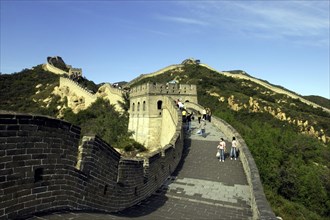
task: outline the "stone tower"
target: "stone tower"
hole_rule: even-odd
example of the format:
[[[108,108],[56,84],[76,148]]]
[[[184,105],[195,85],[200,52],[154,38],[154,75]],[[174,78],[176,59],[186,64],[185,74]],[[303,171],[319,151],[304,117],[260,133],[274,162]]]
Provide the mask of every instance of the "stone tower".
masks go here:
[[[196,85],[178,84],[165,84],[148,83],[131,88],[130,95],[129,125],[128,129],[134,132],[133,136],[135,140],[143,144],[149,149],[153,149],[163,147],[161,135],[166,135],[166,129],[171,129],[164,125],[166,122],[163,117],[170,117],[166,112],[166,116],[164,116],[164,111],[167,107],[169,97],[172,103],[179,99],[183,102],[190,102],[197,103],[197,90]]]

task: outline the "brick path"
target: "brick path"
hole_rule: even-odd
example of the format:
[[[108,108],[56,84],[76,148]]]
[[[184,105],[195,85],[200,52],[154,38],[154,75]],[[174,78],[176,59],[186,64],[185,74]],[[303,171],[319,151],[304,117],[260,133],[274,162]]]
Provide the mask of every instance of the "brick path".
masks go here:
[[[30,219],[68,219],[91,220],[97,219],[101,220],[106,219],[140,219],[146,220],[179,219],[240,219],[244,220],[253,218],[250,205],[250,193],[246,178],[240,160],[232,161],[228,158],[223,162],[219,162],[215,155],[216,151],[216,147],[221,137],[225,139],[227,143],[227,153],[230,149],[230,143],[231,137],[226,137],[216,128],[211,123],[207,123],[206,130],[207,135],[205,138],[196,134],[198,124],[195,120],[192,124],[193,130],[185,135],[187,138],[185,142],[186,148],[184,156],[178,168],[173,174],[159,190],[149,198],[132,207],[120,212],[108,214],[104,213],[66,212],[54,213],[44,216],[36,216]]]

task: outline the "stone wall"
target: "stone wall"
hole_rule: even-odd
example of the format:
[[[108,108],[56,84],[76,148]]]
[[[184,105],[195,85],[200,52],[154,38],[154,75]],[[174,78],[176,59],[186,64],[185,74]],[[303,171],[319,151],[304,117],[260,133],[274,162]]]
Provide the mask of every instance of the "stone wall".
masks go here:
[[[145,84],[139,85],[130,89],[130,97],[132,98],[141,96],[152,95],[165,95],[170,97],[176,100],[176,99],[180,99],[184,102],[187,101],[197,103],[197,89],[196,85],[180,84],[170,84],[166,85],[166,84],[151,83],[147,83]]]
[[[134,132],[133,137],[134,139],[144,145],[150,150],[154,150],[157,148],[162,147],[173,134],[176,123],[173,119],[173,109],[178,110],[175,104],[177,99],[186,100],[193,102],[197,102],[197,90],[196,85],[178,84],[173,84],[169,85],[154,83],[146,83],[132,88],[131,87],[130,94],[129,124],[128,129]],[[165,125],[167,126],[162,126],[163,121]]]
[[[251,205],[253,213],[253,219],[277,219],[268,202],[264,193],[262,184],[260,178],[258,169],[252,156],[244,140],[241,136],[233,127],[223,120],[216,117],[212,116],[212,123],[217,127],[223,132],[225,136],[231,140],[232,137],[236,137],[236,138],[239,143],[240,155],[240,159],[243,165],[244,171],[247,177],[248,184],[250,185],[251,193]],[[197,104],[191,103],[185,103],[187,109],[193,109],[197,111],[202,111],[203,107]]]
[[[99,97],[106,98],[110,103],[111,104],[115,105],[116,110],[121,112],[123,110],[119,104],[118,106],[118,102],[123,102],[123,90],[118,89],[111,86],[110,84],[106,83],[99,88],[97,94],[96,93],[97,97]]]
[[[174,101],[173,99],[169,98],[165,97],[167,98],[164,98],[164,105],[167,108],[163,108],[162,115],[162,123],[160,135],[160,146],[164,146],[168,143],[169,143],[174,134],[175,134],[178,121],[179,121],[178,114],[174,114],[178,110],[177,106],[173,105]]]
[[[129,124],[128,129],[134,132],[133,137],[136,141],[142,144],[148,148],[148,150],[153,151],[156,149],[164,147],[169,141],[172,137],[176,131],[178,120],[177,112],[178,110],[173,99],[165,96],[158,95],[154,96],[146,96],[135,98],[131,101],[131,106],[135,105],[135,107],[131,107],[130,111]],[[162,104],[161,108],[158,109],[159,106],[156,104],[160,101]]]
[[[180,68],[181,66],[181,68],[185,65],[170,65],[155,72],[147,74],[142,74],[138,77],[130,81],[126,86],[128,87],[135,83],[136,82],[137,82],[145,78],[153,77],[164,73],[164,72],[174,69]]]
[[[49,71],[55,74],[62,75],[68,75],[68,72],[67,72],[56,67],[48,63],[44,64],[43,65],[43,69],[47,71]]]
[[[175,169],[181,159],[183,147],[182,122],[178,120],[175,133],[168,144],[160,150],[154,152],[141,159],[131,159],[122,157],[116,150],[97,136],[84,137],[78,151],[80,139],[80,128],[67,122],[48,117],[16,113],[0,112],[0,219],[13,219],[24,218],[38,212],[71,210],[102,211],[110,212],[122,210],[135,204],[148,197],[157,190]]]
[[[93,94],[86,89],[84,88],[78,83],[68,78],[62,77],[60,77],[60,82],[59,87],[66,87],[71,91],[69,92],[75,93],[77,97],[83,97],[85,106],[85,108],[88,108],[92,103],[96,101],[97,97],[97,96]]]

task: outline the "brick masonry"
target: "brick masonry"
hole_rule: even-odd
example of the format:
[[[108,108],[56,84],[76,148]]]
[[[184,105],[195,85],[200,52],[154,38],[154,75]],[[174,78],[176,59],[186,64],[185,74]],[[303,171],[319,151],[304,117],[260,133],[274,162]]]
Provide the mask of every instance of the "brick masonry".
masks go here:
[[[4,112],[0,112],[0,219],[16,219],[28,217],[35,213],[63,210],[81,210],[110,212],[118,211],[131,206],[148,197],[157,190],[176,168],[182,155],[183,143],[180,119],[175,137],[162,151],[157,151],[142,159],[134,159],[124,158],[113,148],[97,136],[93,136],[83,139],[80,153],[78,149],[80,138],[80,128],[67,122],[48,117]],[[80,154],[81,164],[77,167],[78,154]]]

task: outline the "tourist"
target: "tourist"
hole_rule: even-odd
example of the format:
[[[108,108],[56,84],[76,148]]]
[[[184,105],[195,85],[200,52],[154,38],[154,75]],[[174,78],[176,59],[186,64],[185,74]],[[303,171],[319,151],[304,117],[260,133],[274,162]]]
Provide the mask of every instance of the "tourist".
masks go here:
[[[237,152],[236,154],[237,150],[238,142],[237,142],[235,137],[233,137],[232,140],[232,144],[230,153],[231,161],[234,157],[235,161],[237,157]]]
[[[202,111],[202,117],[205,121],[206,119],[206,111],[205,107]]]
[[[210,108],[209,108],[206,110],[207,114],[207,119],[210,123],[211,121],[211,117],[212,113]]]
[[[183,109],[182,112],[182,122],[185,123],[186,123],[187,116],[187,112],[186,109]]]
[[[177,104],[180,110],[183,110],[184,108],[184,104],[179,100],[178,100]]]
[[[187,123],[187,131],[190,131],[191,129],[191,121],[193,117],[193,113],[191,110],[191,113],[187,113],[186,119]]]
[[[222,162],[220,161],[224,162],[225,158],[226,144],[223,138],[221,138],[221,142],[220,140],[218,147],[217,145],[217,149],[220,151],[220,155],[219,162]]]
[[[206,135],[206,122],[204,118],[203,118],[201,123],[199,127],[200,129],[200,135],[204,137],[205,139]]]
[[[200,111],[197,112],[198,123],[200,124],[201,123],[201,119],[202,115]]]

